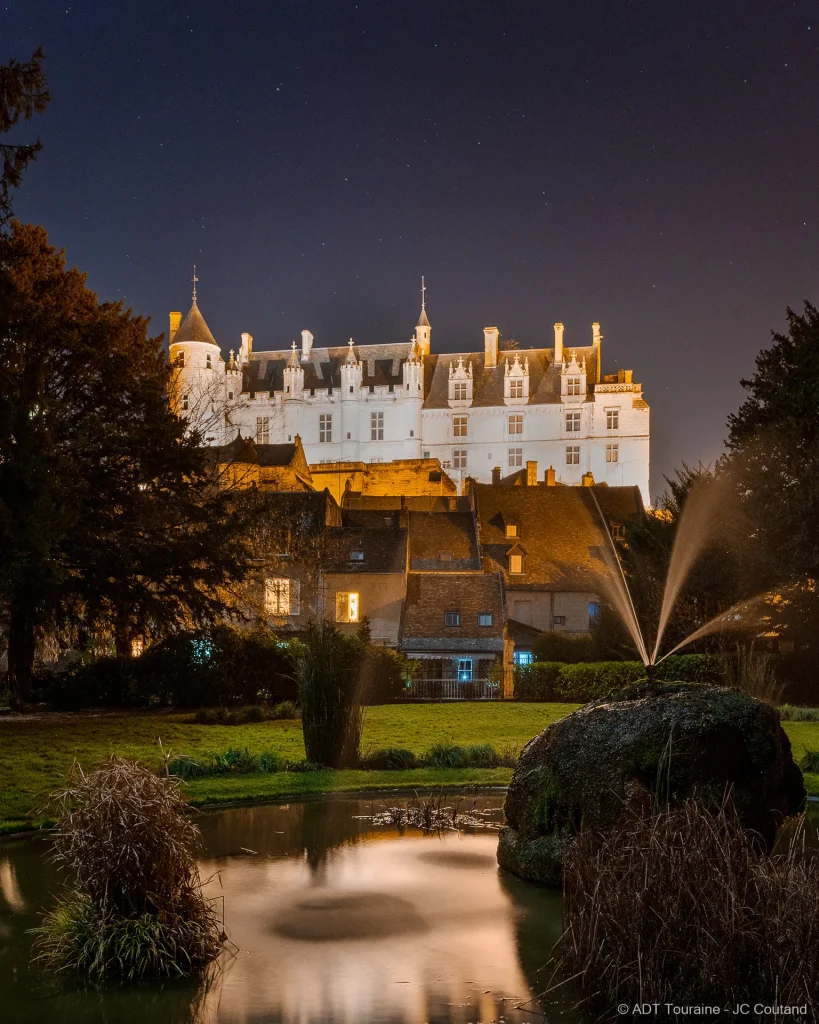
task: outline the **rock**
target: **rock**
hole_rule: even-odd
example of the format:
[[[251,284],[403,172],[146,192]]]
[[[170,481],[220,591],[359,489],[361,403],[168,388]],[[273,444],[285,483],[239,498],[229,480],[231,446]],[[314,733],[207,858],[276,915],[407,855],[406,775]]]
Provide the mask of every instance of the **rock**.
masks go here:
[[[806,795],[801,772],[792,757],[790,744],[775,709],[735,690],[687,683],[639,684],[591,703],[548,727],[524,747],[505,800],[506,825],[499,836],[498,859],[500,866],[525,879],[560,885],[564,852],[580,826],[596,829],[612,827],[627,810],[675,805],[694,795],[710,804],[719,804],[729,786],[743,826],[757,832],[767,849],[771,849],[781,820],[802,810]]]

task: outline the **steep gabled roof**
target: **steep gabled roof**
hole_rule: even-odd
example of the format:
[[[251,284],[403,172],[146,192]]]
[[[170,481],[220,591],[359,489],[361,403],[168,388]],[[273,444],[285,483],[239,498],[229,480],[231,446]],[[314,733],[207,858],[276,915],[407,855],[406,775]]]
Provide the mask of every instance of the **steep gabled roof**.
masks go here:
[[[195,298],[190,310],[171,341],[171,345],[185,342],[203,342],[218,346],[199,309]]]
[[[410,571],[457,572],[480,571],[481,565],[474,520],[472,512],[440,511],[409,511],[408,516],[410,555]],[[445,561],[442,555],[449,556]]]
[[[322,570],[330,574],[359,574],[378,573],[403,574],[405,570],[407,530],[399,528],[388,528],[376,529],[344,526],[327,529],[324,539]],[[360,553],[360,560],[352,557],[353,552]]]

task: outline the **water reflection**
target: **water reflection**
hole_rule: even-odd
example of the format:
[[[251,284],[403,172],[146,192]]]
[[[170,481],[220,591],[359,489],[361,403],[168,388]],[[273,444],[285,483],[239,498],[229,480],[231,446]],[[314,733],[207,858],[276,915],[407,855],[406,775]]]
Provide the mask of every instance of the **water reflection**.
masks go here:
[[[0,848],[0,1008],[12,1010],[8,1019],[20,1024],[49,1021],[179,1024],[259,1024],[276,1021],[309,1024],[517,1022],[543,1020],[531,995],[540,980],[537,975],[559,931],[559,901],[555,895],[500,876],[495,863],[496,834],[479,830],[426,837],[415,831],[375,830],[368,818],[381,804],[367,800],[335,799],[273,807],[237,808],[200,816],[205,851],[200,865],[211,895],[224,898],[226,924],[238,952],[208,986],[148,985],[90,991],[56,989],[27,970],[30,938],[24,934],[59,881],[43,858],[42,840],[16,841]],[[478,802],[500,819],[503,795],[494,794]]]

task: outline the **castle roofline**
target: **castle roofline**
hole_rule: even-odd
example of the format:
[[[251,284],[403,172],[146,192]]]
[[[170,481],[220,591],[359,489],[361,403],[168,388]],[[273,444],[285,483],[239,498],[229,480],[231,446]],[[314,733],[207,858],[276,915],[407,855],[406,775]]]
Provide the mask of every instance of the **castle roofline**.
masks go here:
[[[188,342],[197,342],[211,344],[218,348],[218,344],[203,317],[194,298],[191,308],[173,338],[172,345]]]

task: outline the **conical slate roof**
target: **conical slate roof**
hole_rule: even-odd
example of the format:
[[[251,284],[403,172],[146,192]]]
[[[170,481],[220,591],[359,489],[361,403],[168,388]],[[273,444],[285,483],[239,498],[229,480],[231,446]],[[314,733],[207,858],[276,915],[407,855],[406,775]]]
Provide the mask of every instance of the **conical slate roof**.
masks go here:
[[[426,313],[425,306],[422,306],[420,317],[417,326],[430,327],[430,324]]]
[[[190,310],[172,340],[172,345],[184,342],[204,342],[218,346],[199,309],[195,298]]]

